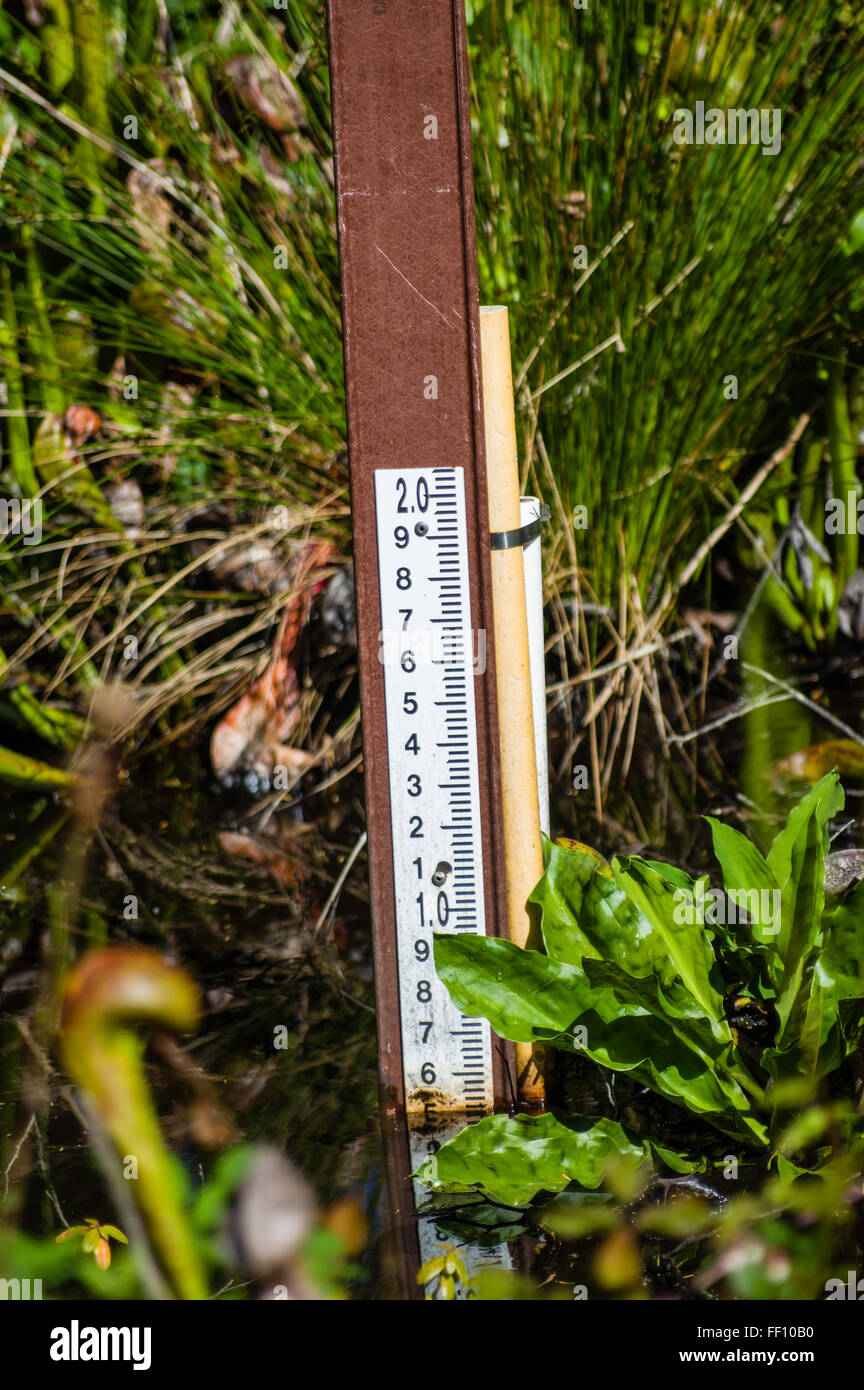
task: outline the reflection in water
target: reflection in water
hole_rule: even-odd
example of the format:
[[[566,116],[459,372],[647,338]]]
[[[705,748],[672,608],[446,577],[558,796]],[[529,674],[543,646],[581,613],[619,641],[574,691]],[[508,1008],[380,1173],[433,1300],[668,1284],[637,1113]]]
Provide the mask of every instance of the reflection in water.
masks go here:
[[[472,1280],[483,1271],[491,1269],[513,1270],[514,1262],[507,1233],[515,1239],[524,1228],[512,1220],[514,1213],[502,1214],[475,1194],[432,1194],[412,1176],[426,1158],[465,1127],[466,1118],[456,1115],[440,1116],[431,1121],[419,1116],[406,1117],[384,1109],[381,1118],[388,1201],[386,1273],[393,1289],[386,1296],[401,1299],[452,1297],[459,1301],[472,1297]],[[436,1267],[451,1251],[455,1256],[456,1278],[448,1286]],[[421,1288],[417,1281],[422,1268],[430,1275]]]

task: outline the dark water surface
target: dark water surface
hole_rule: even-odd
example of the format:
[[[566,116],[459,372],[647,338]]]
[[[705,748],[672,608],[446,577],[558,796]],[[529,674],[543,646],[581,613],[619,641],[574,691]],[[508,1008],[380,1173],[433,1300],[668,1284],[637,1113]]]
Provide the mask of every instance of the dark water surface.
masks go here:
[[[312,934],[336,876],[362,829],[362,781],[357,770],[326,791],[272,811],[213,783],[200,748],[166,750],[124,779],[91,846],[71,942],[75,952],[112,940],[152,945],[184,965],[201,988],[205,1014],[198,1034],[183,1047],[208,1080],[196,1089],[167,1046],[151,1045],[152,1079],[164,1132],[195,1185],[207,1176],[221,1147],[236,1139],[273,1144],[288,1155],[312,1184],[324,1208],[348,1196],[362,1208],[368,1235],[352,1277],[353,1297],[406,1296],[405,1224],[414,1218],[400,1209],[406,1172],[383,1139],[377,1106],[375,1022],[365,854],[360,855],[331,916]],[[638,851],[700,871],[708,861],[710,838],[702,814],[718,815],[767,836],[804,788],[771,768],[798,748],[842,735],[792,700],[771,706],[770,720],[735,720],[686,744],[666,758],[647,710],[643,710],[627,785],[612,778],[601,826],[593,818],[591,791],[571,794],[571,765],[563,765],[578,707],[553,707],[550,718],[554,833],[584,840],[605,853]],[[0,1170],[5,1170],[35,1098],[44,1118],[42,1149],[15,1178],[18,1225],[38,1236],[61,1229],[44,1180],[46,1168],[67,1221],[113,1210],[83,1133],[18,1027],[38,999],[51,939],[49,893],[63,869],[67,828],[58,824],[58,801],[5,793],[0,812]],[[801,657],[789,673],[802,691],[862,733],[864,662],[848,652],[835,668]],[[610,1091],[598,1068],[582,1060],[559,1075],[561,1098],[583,1113],[610,1113]],[[864,776],[846,775],[847,804],[834,848],[862,845],[860,810]],[[715,683],[706,709],[689,706],[690,723],[699,728],[731,710],[741,693],[725,678]],[[543,1273],[546,1246],[523,1234],[518,1259]],[[5,881],[28,841],[41,846],[27,868]],[[579,1282],[579,1256],[571,1253],[559,1277]],[[246,836],[245,845],[263,864],[241,854],[225,835]],[[668,1106],[658,1121],[673,1130],[677,1118]],[[614,1103],[626,1108],[626,1086]]]

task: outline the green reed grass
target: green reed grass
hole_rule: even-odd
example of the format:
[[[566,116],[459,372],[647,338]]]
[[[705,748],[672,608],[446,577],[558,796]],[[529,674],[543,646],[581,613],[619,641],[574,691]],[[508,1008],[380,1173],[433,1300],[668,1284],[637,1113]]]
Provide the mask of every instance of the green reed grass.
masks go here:
[[[169,674],[202,654],[194,635],[177,657],[169,616],[188,612],[188,562],[178,524],[196,503],[222,498],[251,529],[277,500],[294,507],[292,540],[324,525],[350,549],[324,7],[299,0],[278,11],[244,0],[230,6],[176,0],[166,30],[154,0],[68,0],[41,26],[0,13],[0,150],[0,358],[7,396],[1,409],[4,487],[31,492],[39,419],[75,401],[94,406],[108,422],[104,437],[81,449],[76,482],[40,471],[49,534],[41,547],[0,544],[2,642],[12,675],[55,670],[60,652],[73,694],[94,645],[93,610],[98,597],[100,676],[117,675],[123,622],[158,587],[161,618],[147,668]],[[469,13],[481,298],[510,304],[526,472],[548,493],[539,448],[546,448],[560,495],[559,530],[576,504],[588,507],[590,529],[575,536],[580,576],[602,603],[617,602],[622,576],[635,575],[645,610],[704,540],[758,454],[780,443],[802,403],[782,395],[791,374],[811,394],[820,390],[814,366],[858,340],[846,307],[862,266],[840,248],[862,194],[860,16],[836,0],[801,4],[625,1],[575,10],[563,3],[470,0]],[[671,140],[673,110],[695,103],[782,108],[783,147],[775,159],[752,147],[676,147]],[[91,492],[124,475],[140,482],[149,511],[144,535],[119,553]],[[235,65],[252,61],[270,94],[280,72],[291,84],[282,134],[267,127]],[[236,652],[257,652],[273,604],[263,597],[236,631]],[[162,709],[214,684],[202,664],[190,688],[166,679]],[[737,375],[739,399],[724,400],[723,381]],[[577,246],[585,246],[590,272],[573,268]]]
[[[717,516],[712,486],[733,501],[734,481],[759,449],[781,443],[793,418],[777,400],[778,388],[794,366],[811,354],[839,355],[830,333],[861,274],[861,260],[844,256],[838,246],[862,200],[862,22],[848,6],[812,2],[795,7],[766,4],[648,3],[636,0],[579,9],[504,1],[471,5],[480,249],[485,292],[512,304],[516,363],[531,431],[539,425],[567,504],[588,506],[591,530],[579,535],[579,556],[601,601],[615,600],[621,559],[637,575],[645,606],[686,562]],[[775,158],[752,146],[675,146],[672,113],[701,99],[710,107],[781,108],[782,150]],[[620,238],[590,276],[573,268],[575,246],[585,246],[591,267]],[[609,340],[611,345],[553,386],[553,378]],[[724,378],[738,377],[738,400],[724,400]]]

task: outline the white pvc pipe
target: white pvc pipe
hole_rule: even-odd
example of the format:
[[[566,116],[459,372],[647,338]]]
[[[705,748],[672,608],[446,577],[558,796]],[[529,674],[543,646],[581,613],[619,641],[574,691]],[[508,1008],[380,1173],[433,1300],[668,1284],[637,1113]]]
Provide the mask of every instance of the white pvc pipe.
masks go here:
[[[543,610],[542,556],[541,539],[539,535],[523,547],[524,578],[528,627],[528,640],[540,822],[540,828],[545,835],[551,835],[549,790],[544,623]],[[521,497],[520,502],[520,525],[524,526],[541,517],[541,503],[537,497]]]

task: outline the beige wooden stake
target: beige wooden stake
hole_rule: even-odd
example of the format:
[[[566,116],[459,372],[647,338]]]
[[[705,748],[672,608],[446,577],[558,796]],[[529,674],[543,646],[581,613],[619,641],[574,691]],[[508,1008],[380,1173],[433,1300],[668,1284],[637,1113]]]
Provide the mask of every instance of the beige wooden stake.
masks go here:
[[[522,548],[517,547],[491,551],[491,566],[503,811],[508,937],[520,946],[534,945],[526,900],[543,872]],[[490,524],[492,533],[520,528],[520,491],[507,307],[497,306],[480,308],[483,397]],[[519,1097],[528,1104],[540,1104],[545,1097],[538,1056],[531,1044],[516,1044]]]

